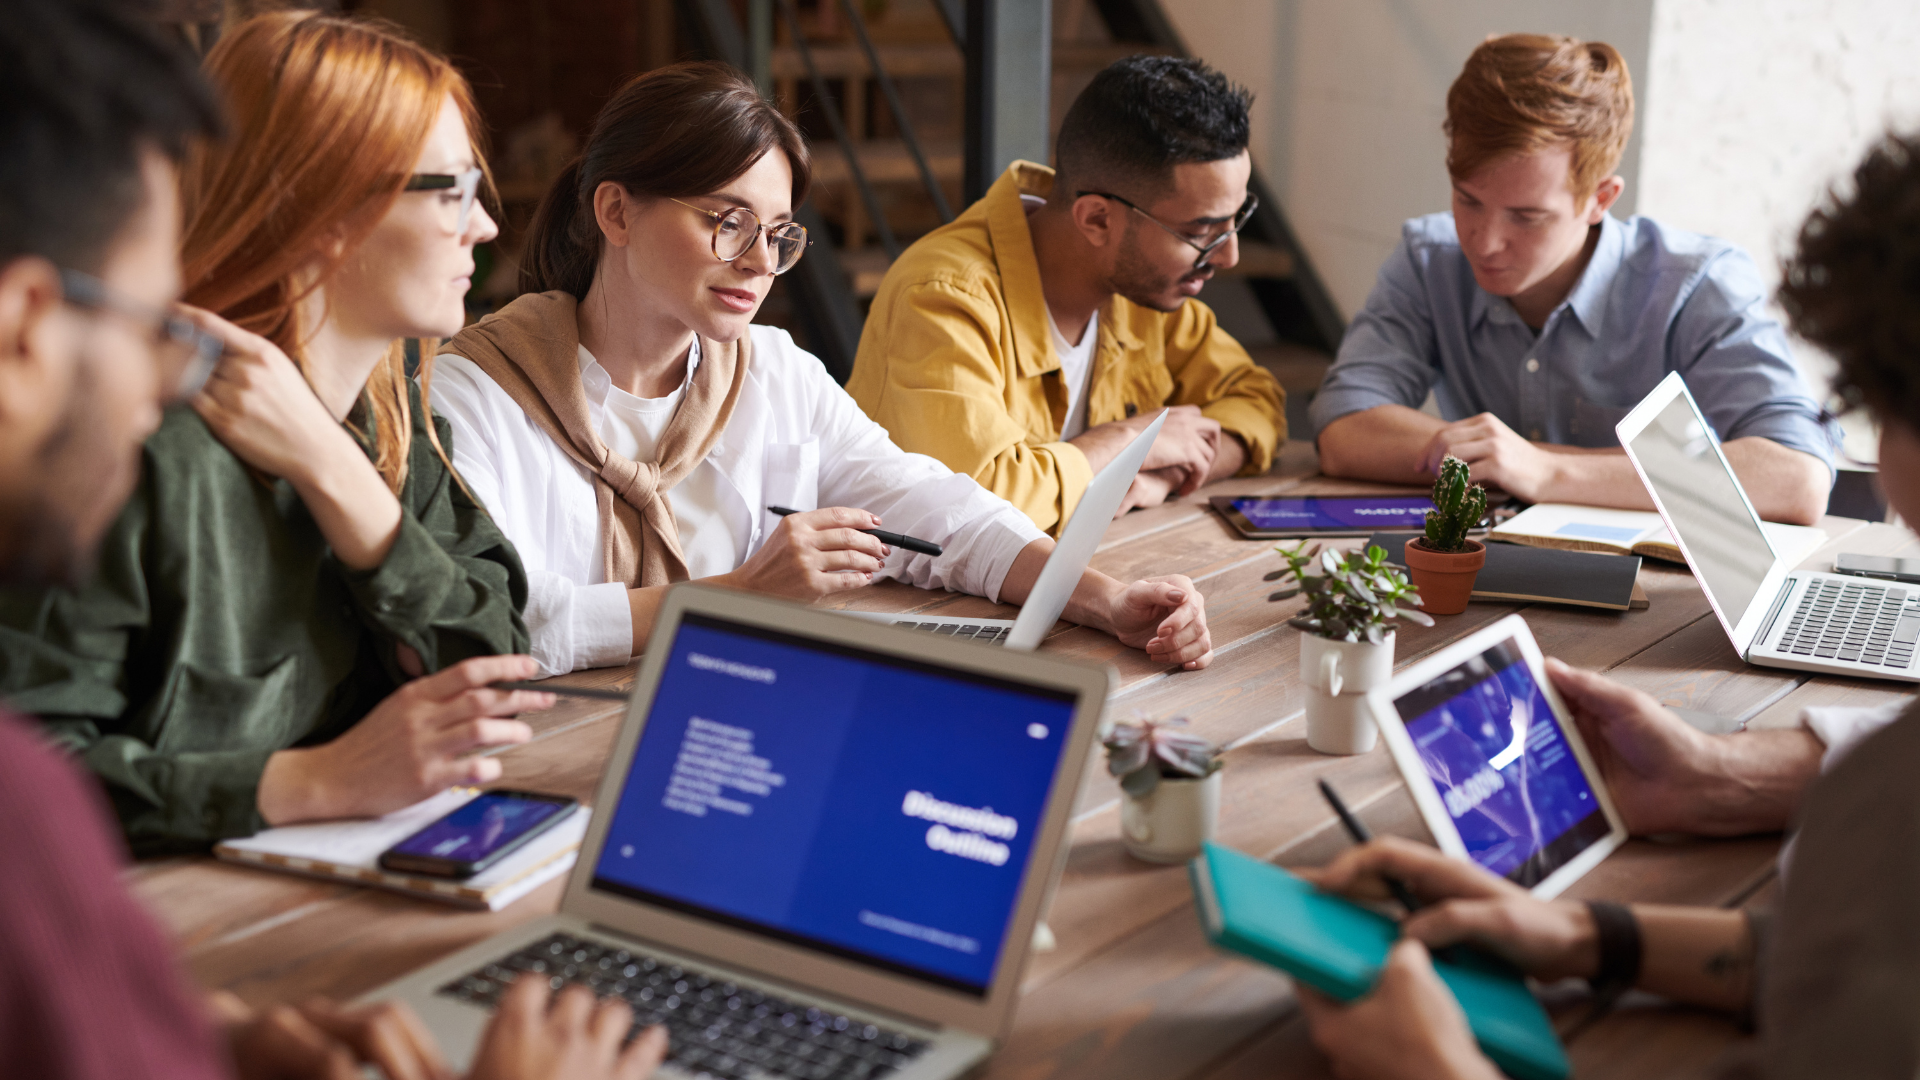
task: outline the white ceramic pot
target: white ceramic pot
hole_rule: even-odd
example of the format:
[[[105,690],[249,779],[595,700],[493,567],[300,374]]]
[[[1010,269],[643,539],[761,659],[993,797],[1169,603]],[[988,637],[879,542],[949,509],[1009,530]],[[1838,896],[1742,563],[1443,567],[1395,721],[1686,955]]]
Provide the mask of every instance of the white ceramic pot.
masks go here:
[[[1168,864],[1186,862],[1199,853],[1203,843],[1215,837],[1220,800],[1221,772],[1217,771],[1204,778],[1176,779],[1162,778],[1151,793],[1139,798],[1123,794],[1121,810],[1123,841],[1130,854],[1145,861]]]
[[[1308,633],[1301,637],[1301,673],[1308,690],[1306,708],[1309,747],[1323,753],[1343,755],[1366,753],[1374,747],[1378,733],[1364,702],[1366,693],[1391,682],[1395,635],[1387,634],[1382,643],[1334,641]]]

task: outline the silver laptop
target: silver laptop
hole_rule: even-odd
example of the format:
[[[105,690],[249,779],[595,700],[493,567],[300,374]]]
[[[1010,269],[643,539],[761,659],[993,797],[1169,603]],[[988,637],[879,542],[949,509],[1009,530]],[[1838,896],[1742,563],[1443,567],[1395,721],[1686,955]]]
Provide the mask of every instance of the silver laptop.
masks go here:
[[[1092,479],[1015,620],[926,616],[902,618],[898,613],[844,612],[864,619],[891,622],[894,626],[1029,651],[1037,648],[1063,612],[1107,529],[1159,433],[1166,416],[1166,409]]]
[[[439,1039],[456,1071],[467,1068],[494,1003],[516,977],[581,983],[630,1002],[639,1025],[666,1024],[672,1048],[662,1076],[932,1080],[957,1076],[983,1061],[1009,1026],[1038,917],[1065,863],[1068,817],[1111,680],[1107,669],[1052,658],[981,650],[742,593],[680,585],[668,594],[594,803],[595,815],[557,913],[489,938],[366,996],[408,1001]]]
[[[1773,551],[1759,519],[1713,433],[1678,373],[1672,373],[1616,427],[1619,438],[1739,655],[1757,665],[1905,681],[1920,681],[1913,665],[1916,641],[1920,639],[1920,588],[1831,573],[1797,571]]]

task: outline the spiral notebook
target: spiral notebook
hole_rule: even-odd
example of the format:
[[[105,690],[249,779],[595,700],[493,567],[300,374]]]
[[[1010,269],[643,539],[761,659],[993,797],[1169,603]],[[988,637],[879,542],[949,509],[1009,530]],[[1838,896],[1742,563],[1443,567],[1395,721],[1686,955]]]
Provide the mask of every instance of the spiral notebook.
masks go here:
[[[216,845],[213,854],[224,861],[313,877],[375,887],[475,910],[498,910],[572,868],[592,815],[584,808],[489,869],[464,880],[400,873],[378,867],[380,853],[477,796],[480,789],[454,788],[380,818],[284,826]]]

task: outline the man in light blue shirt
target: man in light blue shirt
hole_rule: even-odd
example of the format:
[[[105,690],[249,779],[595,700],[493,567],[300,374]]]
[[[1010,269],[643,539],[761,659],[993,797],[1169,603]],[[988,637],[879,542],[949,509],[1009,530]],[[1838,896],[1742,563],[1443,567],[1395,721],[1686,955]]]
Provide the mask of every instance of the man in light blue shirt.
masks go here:
[[[1651,500],[1619,447],[1613,426],[1671,370],[1683,374],[1760,514],[1769,519],[1811,525],[1824,512],[1837,436],[1793,363],[1784,330],[1762,310],[1766,290],[1754,261],[1733,245],[1635,217],[1622,221],[1607,214],[1625,186],[1615,169],[1631,126],[1632,92],[1623,60],[1606,44],[1515,34],[1483,43],[1449,92],[1447,126],[1454,210],[1412,220],[1353,325],[1310,409],[1324,473],[1408,484],[1429,482],[1449,452],[1471,464],[1473,476],[1525,499],[1651,509]],[[1431,389],[1442,417],[1418,411]]]

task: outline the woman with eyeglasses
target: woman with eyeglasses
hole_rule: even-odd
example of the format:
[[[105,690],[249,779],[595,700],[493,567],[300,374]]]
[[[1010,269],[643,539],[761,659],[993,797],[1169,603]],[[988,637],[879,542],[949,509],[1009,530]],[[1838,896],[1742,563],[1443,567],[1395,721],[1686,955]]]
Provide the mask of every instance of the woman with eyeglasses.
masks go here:
[[[191,847],[289,822],[383,814],[453,785],[493,780],[501,766],[474,751],[529,738],[527,725],[503,717],[550,703],[550,695],[488,690],[490,683],[534,674],[525,652],[525,576],[509,544],[461,484],[446,458],[448,435],[405,372],[401,339],[445,337],[461,328],[474,248],[497,230],[474,196],[483,175],[471,133],[478,124],[465,81],[445,61],[374,25],[305,12],[259,16],[228,31],[205,64],[231,111],[231,136],[196,152],[181,178],[188,219],[183,246],[186,315],[197,327],[165,322],[173,339],[218,338],[226,353],[189,408],[173,408],[145,448],[139,489],[102,546],[97,576],[83,587],[0,601],[0,694],[46,718],[53,736],[103,780],[133,848],[141,853]],[[419,375],[430,384],[432,347]]]
[[[739,73],[719,63],[693,63],[659,69],[634,78],[602,109],[581,158],[555,180],[540,207],[521,259],[526,294],[463,332],[444,348],[431,399],[457,435],[453,461],[525,559],[531,585],[526,613],[535,658],[548,673],[623,663],[642,650],[665,586],[689,578],[808,602],[885,577],[1021,603],[1053,546],[1018,510],[932,459],[903,452],[785,331],[751,323],[776,276],[794,267],[809,242],[793,216],[810,186],[810,157],[797,129]],[[1212,657],[1201,595],[1178,576],[1125,585],[1088,570],[1063,617],[1113,634],[1161,662],[1197,669]],[[939,557],[892,549],[861,530],[881,527],[940,545]]]

